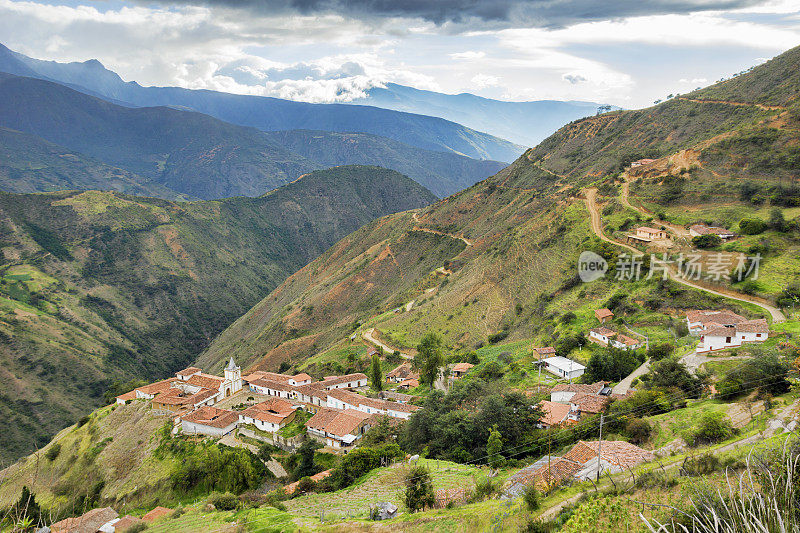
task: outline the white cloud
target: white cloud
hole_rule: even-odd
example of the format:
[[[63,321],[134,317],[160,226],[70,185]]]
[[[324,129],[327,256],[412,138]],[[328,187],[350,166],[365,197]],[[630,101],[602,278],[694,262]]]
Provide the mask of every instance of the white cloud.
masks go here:
[[[589,81],[587,78],[579,74],[563,74],[562,79],[572,84],[576,84],[585,82]]]
[[[495,87],[499,86],[501,80],[499,77],[490,75],[482,74],[478,74],[470,79],[475,88],[480,89],[491,87]]]
[[[486,56],[485,52],[481,51],[467,51],[454,53],[449,54],[449,57],[455,60],[472,60],[484,58]]]

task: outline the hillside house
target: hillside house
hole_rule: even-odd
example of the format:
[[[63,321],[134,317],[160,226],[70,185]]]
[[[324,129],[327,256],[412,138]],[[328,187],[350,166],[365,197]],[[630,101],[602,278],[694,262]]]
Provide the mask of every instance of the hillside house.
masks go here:
[[[206,374],[196,367],[190,367],[176,373],[176,378],[181,381],[189,384],[213,390],[219,393],[219,399],[228,397],[242,390],[243,382],[241,375],[241,369],[235,363],[233,357],[231,357],[228,364],[224,370],[224,376],[222,377]]]
[[[355,410],[343,410],[322,408],[305,423],[309,436],[325,443],[328,447],[336,449],[349,448],[368,431],[371,426],[374,415]]]
[[[386,399],[401,403],[408,403],[415,397],[412,395],[389,391],[382,391],[377,395],[382,399]]]
[[[725,241],[738,237],[738,235],[734,232],[721,227],[713,226],[709,226],[702,224],[696,224],[689,227],[690,236],[695,237],[705,235],[716,235]]]
[[[118,513],[110,507],[93,509],[78,517],[69,518],[53,523],[49,528],[50,533],[94,533],[100,531],[109,532],[114,532],[114,525],[120,520]]]
[[[235,429],[239,420],[239,415],[235,412],[210,406],[205,406],[196,410],[181,417],[181,425],[182,431],[186,434],[202,434],[217,437],[221,437],[229,433]]]
[[[565,423],[567,422],[570,411],[570,405],[566,404],[543,400],[539,405],[544,414],[537,425],[540,428],[547,428]]]
[[[281,398],[288,399],[293,397],[295,388],[287,382],[274,381],[266,378],[258,378],[248,382],[248,386],[250,390],[259,394]]]
[[[407,379],[419,379],[419,375],[413,371],[411,363],[408,362],[404,362],[387,373],[386,378],[386,382],[399,383]]]
[[[362,373],[355,373],[342,376],[329,376],[324,378],[323,386],[326,390],[341,389],[352,389],[367,386],[368,380],[367,376]]]
[[[629,235],[631,237],[639,241],[650,242],[657,240],[664,240],[669,238],[669,233],[665,230],[644,226],[640,226],[635,229],[633,234]]]
[[[589,416],[601,413],[611,400],[610,396],[581,392],[573,395],[569,402],[569,412],[568,419],[575,421],[579,420],[585,416]]]
[[[219,391],[205,388],[178,381],[180,382],[173,382],[170,388],[156,395],[151,401],[152,408],[155,410],[166,411],[173,413],[189,410],[193,410],[206,405],[213,405],[216,401],[219,395]]]
[[[273,432],[277,431],[295,419],[297,407],[290,402],[286,400],[278,398],[273,398],[250,407],[240,412],[238,422],[241,424],[250,424],[263,431]]]
[[[605,308],[595,310],[595,315],[598,321],[602,324],[612,320],[615,314],[610,310]]]
[[[549,357],[555,356],[556,352],[555,347],[540,347],[535,349],[537,355],[537,359],[541,360],[541,359]]]
[[[422,408],[421,407],[407,404],[379,399],[370,398],[350,391],[342,390],[330,390],[328,393],[328,400],[327,407],[342,410],[355,410],[370,414],[379,414],[401,419],[408,419],[412,413]]]
[[[573,396],[579,393],[595,395],[602,395],[606,396],[611,394],[611,388],[604,382],[600,381],[592,384],[583,384],[579,383],[575,384],[563,383],[556,384],[551,391],[551,401],[558,402],[569,403]]]
[[[590,330],[589,335],[589,340],[599,344],[625,350],[634,350],[642,347],[643,343],[638,340],[605,327],[598,327]]]
[[[418,377],[409,377],[398,384],[397,388],[403,390],[412,389],[420,386]]]
[[[457,379],[467,374],[475,365],[466,362],[462,362],[454,365],[451,371],[451,377]]]
[[[733,325],[712,327],[701,332],[701,338],[696,350],[697,353],[703,353],[728,348],[739,347],[746,343],[763,342],[767,340],[769,336],[769,326],[765,319],[758,319],[756,320],[750,320]]]
[[[733,326],[748,321],[745,317],[739,315],[728,310],[695,310],[687,313],[686,317],[686,321],[690,334],[698,336],[707,330],[721,326]]]
[[[556,356],[543,359],[542,361],[545,370],[559,377],[567,379],[574,379],[580,377],[585,372],[586,366],[561,356]]]

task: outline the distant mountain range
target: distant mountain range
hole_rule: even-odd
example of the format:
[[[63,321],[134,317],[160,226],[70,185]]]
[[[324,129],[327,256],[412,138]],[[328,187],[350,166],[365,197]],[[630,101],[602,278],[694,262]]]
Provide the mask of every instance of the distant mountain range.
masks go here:
[[[500,101],[465,93],[452,95],[418,89],[388,82],[385,87],[369,88],[367,98],[355,100],[352,104],[369,105],[399,111],[435,116],[459,123],[471,128],[504,138],[516,143],[531,147],[536,145],[563,125],[577,119],[596,114],[601,104],[593,102],[544,100],[521,102]],[[604,110],[615,110],[621,108],[610,106]]]
[[[452,153],[419,149],[387,138],[365,134],[343,134],[332,132],[265,132],[228,123],[200,113],[164,107],[125,107],[88,95],[54,82],[0,72],[0,136],[8,140],[0,149],[6,156],[0,162],[0,187],[11,192],[39,192],[69,189],[101,189],[173,199],[186,198],[214,199],[235,196],[258,196],[312,170],[347,164],[373,164],[393,169],[408,175],[439,196],[447,196],[491,175],[504,166],[501,162],[476,160]]]
[[[513,161],[524,151],[524,147],[494,136],[437,117],[401,112],[369,106],[356,106],[344,104],[312,104],[259,96],[237,95],[205,90],[192,90],[175,87],[144,87],[135,82],[127,82],[95,60],[78,63],[62,63],[32,59],[0,45],[0,71],[22,76],[35,77],[65,84],[74,89],[114,102],[131,106],[173,106],[201,112],[231,123],[267,131],[302,129],[342,132],[360,132],[383,136],[422,149],[455,153],[478,159],[487,159],[508,162]]]

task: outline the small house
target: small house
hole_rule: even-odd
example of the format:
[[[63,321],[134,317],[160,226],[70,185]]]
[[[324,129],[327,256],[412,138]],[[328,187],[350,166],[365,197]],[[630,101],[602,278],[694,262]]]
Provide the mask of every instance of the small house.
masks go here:
[[[574,379],[580,377],[585,371],[586,367],[583,365],[565,357],[557,356],[553,357],[550,357],[543,360],[545,370],[559,377],[567,379]]]
[[[705,235],[716,235],[723,240],[729,240],[739,236],[734,232],[721,227],[713,226],[708,226],[704,224],[696,224],[689,227],[690,236],[695,237]]]
[[[535,349],[538,359],[540,359],[555,356],[556,352],[555,347],[540,347]]]
[[[606,322],[612,320],[615,314],[610,310],[605,308],[595,310],[595,315],[597,319],[601,324]]]
[[[454,378],[459,378],[463,376],[471,370],[475,365],[466,362],[462,362],[454,365],[451,371],[451,376]]]
[[[239,423],[250,424],[263,431],[274,432],[288,424],[295,418],[297,408],[290,402],[284,399],[278,398],[272,398],[264,402],[252,406],[239,413]]]
[[[697,353],[707,352],[729,348],[739,347],[746,343],[763,342],[767,340],[769,336],[769,327],[765,319],[759,319],[755,320],[750,320],[733,325],[722,325],[702,331],[701,335],[701,339],[696,349]]]
[[[635,237],[641,240],[648,241],[664,239],[668,239],[669,236],[666,230],[658,229],[646,226],[642,226],[635,229]]]
[[[204,406],[188,414],[181,417],[181,426],[184,433],[191,434],[202,434],[217,437],[221,437],[229,433],[235,429],[239,419],[239,415],[235,412],[210,406]]]

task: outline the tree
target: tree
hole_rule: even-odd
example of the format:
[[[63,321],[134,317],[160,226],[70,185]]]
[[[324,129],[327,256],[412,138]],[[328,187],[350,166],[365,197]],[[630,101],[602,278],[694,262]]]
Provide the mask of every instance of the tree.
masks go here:
[[[311,476],[319,472],[320,468],[314,462],[315,451],[323,446],[320,443],[313,439],[308,438],[303,443],[298,450],[299,461],[295,469],[294,469],[292,477],[299,480],[300,479],[307,476]]]
[[[376,354],[372,356],[372,361],[370,371],[370,376],[371,386],[373,390],[377,391],[381,391],[383,388],[383,373],[381,368],[381,364],[380,357]]]
[[[739,228],[741,233],[745,235],[756,235],[761,233],[767,229],[767,223],[762,220],[758,218],[743,218],[739,223]]]
[[[416,348],[418,352],[414,360],[414,366],[420,370],[420,382],[424,384],[432,386],[438,377],[440,368],[443,364],[443,342],[441,336],[432,332],[425,335]]]
[[[488,463],[494,468],[499,468],[504,463],[504,458],[501,453],[503,448],[502,436],[498,429],[496,423],[491,429],[488,437],[486,451],[487,449]]]
[[[672,359],[664,359],[654,363],[649,373],[649,378],[646,382],[648,388],[666,388],[675,387],[681,390],[687,398],[700,398],[704,384],[704,380],[698,377],[692,375],[684,364]]]
[[[787,226],[786,221],[784,217],[783,212],[779,207],[773,207],[770,213],[769,226],[776,231],[783,232],[787,230]]]
[[[778,395],[788,391],[792,386],[787,379],[789,364],[774,354],[768,352],[762,348],[751,347],[747,348],[755,356],[732,369],[716,384],[719,398],[725,400],[732,399],[752,389],[753,386],[758,386],[761,392],[773,395]]]
[[[647,357],[655,361],[658,361],[668,356],[673,353],[675,347],[672,343],[668,342],[658,344],[654,344],[650,346],[647,353]]]
[[[695,236],[692,240],[692,244],[697,248],[702,249],[713,248],[720,245],[722,241],[718,235],[712,234],[708,234],[704,235]]]
[[[433,507],[435,501],[432,483],[430,473],[427,468],[421,466],[417,466],[408,471],[405,478],[405,486],[404,503],[410,512],[414,512]]]
[[[42,511],[35,499],[35,494],[30,491],[27,486],[23,486],[20,498],[14,505],[11,510],[11,513],[15,521],[20,521],[28,518],[33,525],[38,524],[41,518]]]
[[[726,439],[735,434],[735,430],[732,425],[730,419],[721,412],[715,411],[704,413],[695,427],[687,434],[686,439],[687,443],[693,446],[716,443]]]

